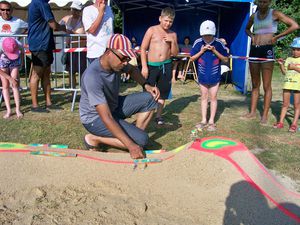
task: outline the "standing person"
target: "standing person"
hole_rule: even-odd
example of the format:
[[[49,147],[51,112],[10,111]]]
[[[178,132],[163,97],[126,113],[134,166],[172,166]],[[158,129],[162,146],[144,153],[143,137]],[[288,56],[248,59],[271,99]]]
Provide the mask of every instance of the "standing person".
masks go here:
[[[107,43],[110,37],[113,33],[113,24],[114,16],[111,7],[107,5],[107,0],[96,0],[94,4],[84,8],[82,18],[84,28],[87,34],[87,56],[89,63],[101,56],[105,52]]]
[[[0,54],[0,68],[4,73],[9,75],[13,80],[18,81],[19,79],[19,75],[18,71],[21,63],[20,54],[20,49],[22,48],[21,43],[17,43],[16,39],[9,37],[7,37],[3,39],[2,38]],[[11,79],[5,76],[1,76],[2,87],[2,91],[7,111],[3,118],[7,119],[11,117],[10,94],[10,87]],[[16,115],[19,120],[23,115],[20,109],[20,103],[19,82],[17,82],[17,85],[13,85],[12,89],[15,103],[16,107]]]
[[[28,13],[28,20],[29,24],[28,37],[29,50],[31,51],[32,57],[32,73],[30,79],[30,89],[31,93],[32,103],[31,111],[39,113],[47,113],[51,110],[59,110],[62,108],[52,104],[51,97],[51,90],[50,75],[51,69],[50,67],[53,61],[53,51],[55,48],[55,44],[53,35],[53,31],[65,31],[65,25],[59,25],[55,20],[49,4],[48,5],[49,0],[32,0],[29,6]],[[46,108],[43,108],[38,105],[38,85],[41,78],[42,84],[46,102]]]
[[[170,30],[173,23],[175,17],[175,13],[174,9],[167,7],[162,10],[159,19],[159,25],[151,26],[146,32],[141,45],[141,54],[142,74],[152,86],[157,86],[161,93],[160,98],[158,101],[159,105],[157,110],[156,119],[155,119],[157,124],[160,125],[164,124],[164,120],[162,117],[162,113],[165,102],[169,95],[171,90],[172,68],[172,61],[171,56],[175,56],[178,54],[178,50],[177,37],[176,33]],[[146,52],[148,49],[148,55]]]
[[[71,7],[71,14],[66,16],[61,19],[60,24],[64,24],[66,27],[66,32],[69,34],[83,34],[85,33],[82,21],[81,10],[82,12],[83,7],[82,3],[76,0],[72,2]],[[76,88],[76,73],[80,73],[81,76],[86,68],[86,52],[75,52],[71,53],[66,53],[66,70],[69,71],[69,82],[71,88]],[[81,47],[81,48],[86,46],[86,37],[71,37],[66,39],[66,48],[77,48]]]
[[[271,0],[258,0],[258,4],[257,11],[253,14],[251,16],[246,27],[246,33],[251,39],[251,47],[249,57],[257,57],[261,58],[274,59],[274,46],[279,38],[289,34],[298,29],[299,25],[295,21],[279,11],[270,8]],[[267,124],[268,114],[272,97],[272,88],[271,83],[274,64],[274,61],[254,60],[249,60],[250,71],[252,83],[252,88],[250,112],[245,115],[245,118],[256,118],[256,111],[259,95],[261,74],[262,74],[262,78],[264,93],[264,106],[262,116],[260,122],[262,124]],[[284,23],[288,27],[283,32],[276,34],[278,22]],[[253,32],[250,30],[253,25]]]
[[[221,77],[220,69],[221,65],[221,61],[228,62],[228,54],[225,47],[220,40],[215,38],[216,30],[215,23],[209,20],[205,20],[200,26],[200,34],[201,38],[197,39],[194,43],[191,52],[191,60],[197,62],[198,74],[198,82],[200,87],[201,97],[201,113],[202,119],[200,123],[196,125],[196,127],[202,129],[206,127],[208,131],[216,131],[216,125],[214,120],[217,110],[217,94]],[[208,99],[210,96],[210,117],[207,125],[207,117]]]
[[[109,40],[106,50],[102,56],[96,60],[86,69],[82,77],[81,88],[81,94],[79,110],[82,124],[90,133],[83,138],[87,149],[94,150],[98,148],[99,144],[104,144],[120,148],[128,149],[131,157],[135,159],[144,157],[143,152],[143,147],[148,143],[148,135],[144,130],[147,126],[157,106],[156,102],[159,96],[159,90],[155,87],[150,86],[146,81],[137,68],[128,63],[135,54],[131,46],[130,40],[126,37],[120,34],[115,34]],[[120,74],[125,72],[129,73],[133,79],[143,86],[146,92],[137,93],[124,96],[119,96],[120,78]],[[124,120],[134,114],[136,114],[136,121],[135,125]]]
[[[177,78],[179,79],[183,79],[183,71],[187,63],[188,59],[189,58],[185,57],[174,61],[173,64],[172,79],[172,83],[175,83],[176,81],[176,72],[178,72],[178,74]],[[187,35],[185,38],[184,36],[184,43],[179,45],[179,49],[180,53],[190,54],[190,53],[192,46],[190,43],[190,39]]]
[[[292,51],[292,57],[288,57],[283,65],[283,61],[279,60],[280,68],[282,72],[285,76],[283,88],[283,103],[279,121],[272,127],[279,129],[283,128],[284,126],[283,122],[290,104],[290,99],[292,91],[294,94],[294,118],[292,124],[290,125],[289,132],[295,133],[298,129],[298,121],[300,113],[300,37],[294,39],[291,45]]]
[[[20,34],[25,33],[28,27],[28,23],[19,18],[12,16],[13,10],[11,3],[10,3],[6,1],[1,1],[0,4],[1,15],[0,20],[0,35],[8,34],[12,34],[12,35],[16,34]]]

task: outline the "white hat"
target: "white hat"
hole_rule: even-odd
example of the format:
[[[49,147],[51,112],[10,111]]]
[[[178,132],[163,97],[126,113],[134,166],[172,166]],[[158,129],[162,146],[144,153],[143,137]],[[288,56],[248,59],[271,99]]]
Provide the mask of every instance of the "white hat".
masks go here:
[[[82,10],[83,6],[81,2],[74,0],[76,1],[73,1],[70,7],[71,8],[73,8],[78,10]]]
[[[216,30],[215,23],[209,20],[207,20],[203,22],[202,23],[200,26],[200,34],[201,36],[206,35],[211,35],[215,36],[216,32]]]

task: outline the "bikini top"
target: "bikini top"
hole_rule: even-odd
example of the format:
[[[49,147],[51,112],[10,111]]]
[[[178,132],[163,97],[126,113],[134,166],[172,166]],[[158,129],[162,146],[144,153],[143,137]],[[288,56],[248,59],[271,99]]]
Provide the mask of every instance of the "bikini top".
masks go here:
[[[278,22],[274,20],[273,19],[273,9],[270,9],[267,16],[262,20],[258,18],[258,15],[259,11],[255,13],[254,18],[253,30],[254,34],[268,34],[272,33],[273,34],[277,32],[277,28]]]

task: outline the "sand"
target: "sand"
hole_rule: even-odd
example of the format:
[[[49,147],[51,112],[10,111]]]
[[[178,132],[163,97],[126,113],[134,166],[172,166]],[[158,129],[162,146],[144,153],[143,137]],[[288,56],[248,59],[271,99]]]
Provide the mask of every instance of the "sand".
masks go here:
[[[180,225],[185,224],[190,225],[203,224],[211,225],[226,224],[230,225],[239,224],[276,224],[280,225],[299,224],[300,218],[300,198],[297,193],[293,197],[285,193],[286,197],[281,199],[277,195],[281,195],[278,188],[269,189],[271,185],[258,181],[256,170],[252,170],[253,160],[245,160],[248,156],[235,153],[233,157],[249,174],[253,175],[255,182],[268,191],[272,197],[293,214],[288,215],[278,208],[273,202],[250,185],[232,163],[214,154],[197,151],[189,146],[178,153],[166,153],[150,156],[164,159],[171,158],[160,163],[148,165],[145,170],[141,164],[135,171],[132,164],[119,164],[107,163],[80,157],[72,158],[41,156],[35,156],[28,153],[0,152],[0,224],[97,224],[144,225],[161,224]],[[131,161],[127,153],[110,153],[90,152],[77,150],[76,153],[104,159],[114,160]],[[296,215],[296,219],[291,218],[291,215]]]

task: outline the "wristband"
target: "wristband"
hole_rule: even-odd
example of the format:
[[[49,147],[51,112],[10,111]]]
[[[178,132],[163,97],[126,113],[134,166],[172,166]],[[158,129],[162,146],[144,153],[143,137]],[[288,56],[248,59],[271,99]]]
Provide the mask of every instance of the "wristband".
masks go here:
[[[142,84],[142,88],[145,89],[145,85],[149,84],[147,85],[149,85],[151,84],[147,81],[146,81]]]

